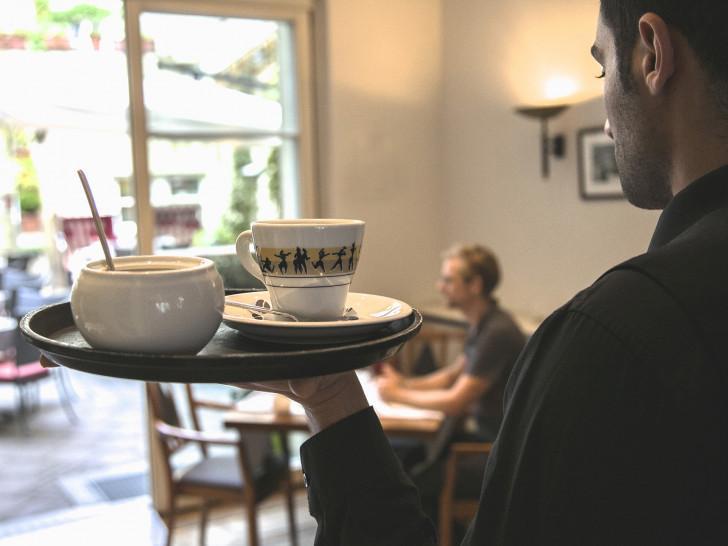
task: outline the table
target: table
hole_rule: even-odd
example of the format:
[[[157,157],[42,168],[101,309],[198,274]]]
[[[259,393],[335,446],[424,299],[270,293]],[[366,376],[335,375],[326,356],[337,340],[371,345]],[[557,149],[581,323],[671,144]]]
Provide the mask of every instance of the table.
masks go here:
[[[309,427],[303,409],[300,405],[280,395],[261,392],[252,392],[236,405],[236,409],[225,414],[224,425],[237,430],[241,434],[252,431],[274,433],[279,434],[284,457],[286,461],[291,461],[288,433],[298,431],[309,432]],[[368,400],[377,413],[385,434],[392,436],[402,436],[429,439],[437,433],[444,415],[440,412],[429,410],[422,410],[396,405],[387,404],[379,398],[370,369],[356,371]],[[287,497],[291,503],[292,489],[291,473],[287,472],[284,481]]]
[[[260,392],[253,392],[236,405],[236,409],[224,415],[224,426],[242,431],[261,431],[276,432],[283,435],[283,444],[286,445],[286,433],[294,431],[310,431],[302,406],[279,395]],[[424,410],[386,403],[378,397],[371,374],[367,369],[357,372],[368,400],[373,407],[379,418],[385,433],[390,436],[402,436],[427,439],[432,438],[436,433],[444,416],[440,411]]]
[[[309,432],[309,427],[302,406],[280,395],[260,392],[253,392],[236,405],[236,409],[224,415],[224,426],[238,430],[241,434],[251,431],[277,433],[280,437],[284,456],[289,462],[291,459],[287,433],[297,431]],[[429,439],[435,436],[444,417],[442,412],[418,409],[389,404],[381,400],[377,394],[371,373],[367,370],[361,370],[357,372],[368,400],[379,417],[384,432],[389,436]],[[285,487],[290,491],[291,486],[290,476],[286,476]]]

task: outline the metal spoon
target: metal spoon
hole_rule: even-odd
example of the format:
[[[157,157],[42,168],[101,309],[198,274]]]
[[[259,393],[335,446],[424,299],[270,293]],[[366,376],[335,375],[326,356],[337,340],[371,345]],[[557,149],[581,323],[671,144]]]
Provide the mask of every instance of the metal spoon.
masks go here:
[[[114,271],[115,269],[109,250],[109,249],[103,226],[99,217],[96,205],[85,174],[81,169],[77,171],[82,184],[91,210],[95,226],[100,240],[107,264],[109,270]]]
[[[294,322],[298,322],[298,319],[294,315],[284,312],[276,310],[260,305],[254,305],[230,300],[226,300],[225,304],[246,309],[252,312],[266,314],[264,313],[280,316]]]
[[[258,318],[262,319],[262,317],[256,315],[256,313],[277,315],[293,322],[299,322],[299,320],[292,314],[281,311],[275,310],[267,306],[267,303],[262,300],[257,301],[258,305],[249,304],[230,300],[226,300],[226,305],[243,308],[249,311],[253,314],[254,318]],[[343,316],[337,320],[345,321],[358,320],[357,312],[352,308],[347,308]]]

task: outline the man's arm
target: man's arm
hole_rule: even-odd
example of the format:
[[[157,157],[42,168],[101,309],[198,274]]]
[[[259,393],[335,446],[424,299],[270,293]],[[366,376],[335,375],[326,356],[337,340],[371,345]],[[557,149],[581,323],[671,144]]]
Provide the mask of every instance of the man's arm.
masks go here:
[[[492,387],[493,381],[465,374],[456,379],[454,384],[448,388],[444,388],[429,390],[421,390],[411,389],[404,386],[389,384],[379,384],[379,393],[383,400],[402,403],[421,408],[438,410],[453,416],[458,416],[465,413],[473,401],[482,396]]]
[[[433,372],[422,376],[408,377],[401,377],[401,384],[404,388],[421,390],[444,389],[452,386],[465,369],[466,361],[465,355],[461,353],[451,364]]]

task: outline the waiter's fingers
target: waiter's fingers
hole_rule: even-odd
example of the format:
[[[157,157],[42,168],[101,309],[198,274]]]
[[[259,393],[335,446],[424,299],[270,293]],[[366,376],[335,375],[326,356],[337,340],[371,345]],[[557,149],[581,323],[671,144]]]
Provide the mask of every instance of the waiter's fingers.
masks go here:
[[[40,360],[39,360],[41,365],[45,368],[51,368],[58,367],[58,365],[53,362],[46,357],[45,355],[41,355]]]

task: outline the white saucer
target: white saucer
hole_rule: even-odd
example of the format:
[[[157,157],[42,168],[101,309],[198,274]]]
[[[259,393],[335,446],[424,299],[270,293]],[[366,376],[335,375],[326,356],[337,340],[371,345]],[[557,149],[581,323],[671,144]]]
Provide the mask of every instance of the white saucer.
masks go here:
[[[357,312],[358,320],[351,320],[312,322],[292,322],[275,320],[272,315],[258,315],[266,318],[254,318],[247,309],[226,305],[224,310],[223,321],[226,325],[237,330],[248,337],[260,340],[282,343],[307,344],[335,343],[360,338],[392,322],[409,316],[412,312],[412,307],[406,303],[388,297],[357,293],[348,293],[346,304],[347,308],[351,307]],[[268,291],[257,291],[226,296],[226,301],[233,301],[255,305],[259,300],[270,301]]]

